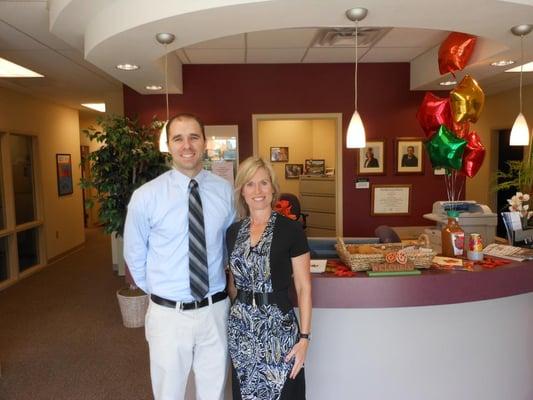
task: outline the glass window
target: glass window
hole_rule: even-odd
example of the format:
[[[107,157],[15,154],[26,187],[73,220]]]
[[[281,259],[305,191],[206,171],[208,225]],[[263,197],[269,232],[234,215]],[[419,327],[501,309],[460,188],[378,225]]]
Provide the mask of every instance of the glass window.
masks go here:
[[[23,231],[17,233],[17,247],[18,251],[19,271],[20,272],[24,271],[29,268],[39,263],[38,244],[38,233],[37,228],[27,230]]]
[[[15,202],[16,224],[18,225],[35,220],[35,209],[34,182],[32,148],[32,137],[20,135],[10,135],[10,145],[13,180],[13,185]]]
[[[8,244],[8,239],[7,237],[3,237],[1,238],[0,239],[0,282],[8,279],[9,277],[8,253],[8,249],[7,242]]]

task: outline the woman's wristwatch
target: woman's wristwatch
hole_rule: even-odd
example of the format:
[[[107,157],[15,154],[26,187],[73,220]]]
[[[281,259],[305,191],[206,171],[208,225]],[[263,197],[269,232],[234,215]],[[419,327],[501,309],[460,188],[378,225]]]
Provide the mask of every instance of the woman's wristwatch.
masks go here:
[[[300,339],[305,339],[310,341],[311,339],[311,333],[300,333],[299,336]]]

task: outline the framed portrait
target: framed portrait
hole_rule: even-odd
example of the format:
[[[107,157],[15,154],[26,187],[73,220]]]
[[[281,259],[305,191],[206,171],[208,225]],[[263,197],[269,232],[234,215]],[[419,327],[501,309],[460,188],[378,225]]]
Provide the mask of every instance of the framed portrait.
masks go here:
[[[366,147],[359,149],[357,154],[358,156],[356,162],[358,175],[385,175],[385,140],[374,140],[366,142]]]
[[[303,170],[303,164],[285,164],[285,178],[288,179],[298,179],[301,174],[302,174]]]
[[[288,162],[289,160],[289,148],[287,147],[270,147],[270,161],[273,162]]]
[[[304,173],[308,175],[323,175],[325,172],[325,160],[323,159],[306,159],[305,162],[305,166]]]
[[[396,174],[423,174],[424,171],[423,166],[423,138],[417,137],[398,137],[396,140],[395,152]]]
[[[376,216],[385,215],[389,216],[396,215],[400,216],[405,215],[410,215],[410,206],[411,184],[394,184],[392,185],[372,185],[371,190],[371,215]]]
[[[56,167],[57,175],[58,195],[61,196],[68,195],[73,193],[72,167],[71,160],[71,154],[56,154]]]

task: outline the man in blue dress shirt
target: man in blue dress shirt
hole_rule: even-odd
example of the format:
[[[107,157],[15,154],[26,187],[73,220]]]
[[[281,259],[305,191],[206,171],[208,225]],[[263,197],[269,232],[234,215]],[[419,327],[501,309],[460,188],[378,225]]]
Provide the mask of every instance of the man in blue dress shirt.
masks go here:
[[[225,231],[234,220],[233,189],[227,181],[202,169],[202,160],[206,145],[202,123],[195,117],[187,114],[180,114],[170,119],[167,128],[167,140],[173,163],[172,169],[137,189],[133,194],[128,207],[124,236],[124,256],[134,280],[138,287],[150,294],[151,299],[146,317],[146,337],[149,345],[152,388],[156,400],[172,400],[183,399],[189,372],[193,368],[198,399],[214,400],[223,398],[228,362],[226,331],[229,302],[225,291],[226,281],[224,270],[225,262],[224,245]],[[189,183],[194,179],[197,183],[202,205],[207,263],[208,289],[204,299],[195,298],[191,292],[189,264]]]

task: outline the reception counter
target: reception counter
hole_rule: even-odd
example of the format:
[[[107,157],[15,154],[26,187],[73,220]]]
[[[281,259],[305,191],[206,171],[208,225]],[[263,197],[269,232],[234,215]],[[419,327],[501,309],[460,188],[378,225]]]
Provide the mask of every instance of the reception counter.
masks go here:
[[[307,398],[311,400],[336,399],[363,399],[368,400],[399,399],[439,399],[533,400],[533,262],[524,262],[476,272],[456,271],[424,271],[422,275],[414,276],[370,278],[359,272],[356,277],[336,277],[331,274],[313,275],[313,337],[306,362]]]

